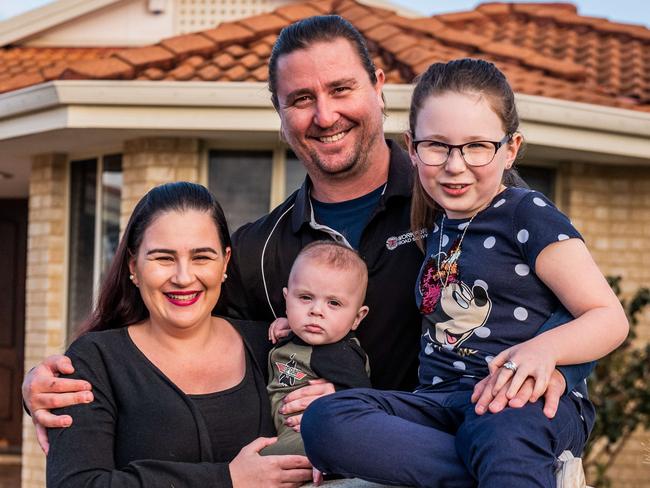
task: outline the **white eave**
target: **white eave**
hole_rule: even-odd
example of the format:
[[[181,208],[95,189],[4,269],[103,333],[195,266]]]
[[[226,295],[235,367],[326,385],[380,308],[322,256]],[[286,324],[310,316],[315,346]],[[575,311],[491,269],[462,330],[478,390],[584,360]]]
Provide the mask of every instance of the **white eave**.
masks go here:
[[[5,46],[26,39],[46,30],[79,17],[124,0],[56,0],[39,8],[31,10],[22,14],[0,22],[0,46]]]
[[[40,133],[59,130],[108,129],[128,130],[209,131],[276,132],[279,128],[279,120],[271,104],[266,83],[234,82],[101,81],[69,81],[50,82],[0,95],[0,142],[24,136],[36,136]],[[650,161],[650,114],[641,112],[528,95],[516,95],[522,123],[522,131],[530,145],[637,159],[645,165]],[[399,134],[406,130],[412,85],[386,85],[384,89],[388,110],[384,131],[389,134]]]

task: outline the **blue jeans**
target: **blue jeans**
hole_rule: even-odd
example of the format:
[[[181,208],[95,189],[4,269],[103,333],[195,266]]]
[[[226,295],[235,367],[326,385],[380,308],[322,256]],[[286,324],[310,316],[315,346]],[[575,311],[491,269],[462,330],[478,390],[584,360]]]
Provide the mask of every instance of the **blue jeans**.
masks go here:
[[[379,483],[423,487],[473,487],[480,483],[481,488],[534,487],[555,487],[555,459],[563,451],[568,449],[580,456],[591,427],[581,419],[582,408],[588,408],[588,401],[571,395],[562,396],[555,419],[548,420],[542,412],[543,400],[518,409],[509,408],[497,414],[475,415],[470,398],[474,384],[460,383],[443,391],[427,390],[414,393],[360,389],[346,390],[317,400],[306,411],[300,424],[307,455],[314,465],[323,472],[361,478]]]

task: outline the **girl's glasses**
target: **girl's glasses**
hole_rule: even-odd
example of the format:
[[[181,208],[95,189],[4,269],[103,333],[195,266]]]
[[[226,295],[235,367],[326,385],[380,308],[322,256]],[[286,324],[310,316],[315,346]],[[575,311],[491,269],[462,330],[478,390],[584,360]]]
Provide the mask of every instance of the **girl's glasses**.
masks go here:
[[[440,166],[446,163],[453,149],[459,149],[463,159],[468,166],[477,167],[484,166],[492,162],[496,154],[500,147],[511,140],[511,134],[507,134],[499,141],[474,141],[459,145],[454,145],[432,140],[417,140],[412,143],[417,154],[422,163],[428,166]]]

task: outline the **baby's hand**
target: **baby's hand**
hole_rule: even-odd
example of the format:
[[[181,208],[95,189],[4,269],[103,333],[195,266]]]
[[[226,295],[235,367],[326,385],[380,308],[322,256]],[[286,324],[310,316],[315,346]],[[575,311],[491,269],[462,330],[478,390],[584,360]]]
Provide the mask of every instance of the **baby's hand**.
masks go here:
[[[530,376],[534,381],[533,391],[530,397],[530,402],[535,402],[546,392],[552,374],[555,369],[557,363],[555,355],[555,350],[550,342],[542,334],[534,338],[504,350],[490,362],[489,367],[491,375],[498,375],[493,388],[493,396],[497,394],[502,387],[512,378],[510,385],[505,396],[510,400],[514,398],[525,380]],[[511,368],[503,367],[508,364]]]
[[[291,330],[289,326],[287,318],[281,317],[273,321],[269,327],[268,337],[270,341],[274,344],[280,339],[288,336]]]

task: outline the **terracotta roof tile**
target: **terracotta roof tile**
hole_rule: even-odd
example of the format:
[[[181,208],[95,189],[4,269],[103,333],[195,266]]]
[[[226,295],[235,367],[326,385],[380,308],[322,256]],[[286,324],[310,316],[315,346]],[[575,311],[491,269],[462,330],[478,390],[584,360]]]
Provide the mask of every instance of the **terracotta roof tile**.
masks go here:
[[[367,15],[367,16],[355,22],[355,26],[360,32],[364,34],[368,31],[380,25],[385,25],[384,19],[375,15]]]
[[[307,4],[291,4],[277,9],[274,12],[278,15],[286,19],[290,22],[294,22],[298,20],[312,16],[320,15],[324,12],[317,10],[314,6]]]
[[[222,72],[219,68],[213,65],[208,65],[198,70],[197,74],[202,80],[207,81],[215,81],[218,79]]]
[[[268,14],[262,14],[240,20],[238,23],[249,29],[257,35],[261,36],[278,31],[290,23],[284,18],[269,12]]]
[[[393,37],[390,41],[385,47],[386,50],[391,53],[396,54],[406,49],[412,48],[420,43],[420,39],[414,36],[407,34],[399,34]]]
[[[366,38],[377,42],[381,42],[398,34],[402,32],[400,29],[392,25],[380,25],[364,33]]]
[[[440,30],[446,28],[446,25],[434,17],[430,18],[407,19],[403,18],[393,19],[391,23],[394,25],[398,25],[409,30],[414,30],[426,34],[433,35]]]
[[[164,78],[166,73],[162,70],[158,68],[153,67],[145,70],[142,74],[146,79],[155,80],[160,80]]]
[[[268,79],[268,65],[264,64],[255,69],[251,74],[254,77],[256,81],[267,81]]]
[[[11,91],[26,87],[44,82],[46,80],[38,73],[30,73],[26,74],[20,74],[11,78],[0,81],[0,92]]]
[[[214,57],[213,60],[216,66],[217,66],[223,70],[226,70],[233,66],[235,63],[234,57],[227,53],[223,53]]]
[[[401,61],[408,65],[413,66],[418,64],[430,58],[432,54],[430,50],[420,46],[415,46],[415,47],[404,52],[399,56],[400,61]]]
[[[66,68],[66,63],[57,63],[57,64],[43,68],[41,71],[42,76],[47,80],[52,80],[60,77]]]
[[[249,75],[249,71],[240,65],[234,66],[224,73],[224,78],[230,81],[242,81]]]
[[[174,53],[160,46],[146,46],[146,47],[127,49],[116,53],[115,56],[129,64],[139,69],[145,69],[154,66],[170,68],[171,67],[175,58]]]
[[[216,47],[216,42],[208,36],[193,34],[188,34],[184,35],[178,36],[163,40],[160,44],[165,48],[182,58],[196,54],[202,54],[207,55],[214,51]]]
[[[488,38],[474,34],[450,28],[438,29],[434,36],[438,39],[450,44],[455,45],[473,48],[479,48],[489,42]]]
[[[509,4],[498,2],[492,3],[485,3],[480,5],[475,9],[486,15],[503,16],[509,14],[511,10]]]
[[[353,4],[343,10],[339,11],[340,15],[344,17],[347,20],[353,23],[371,14],[370,9],[358,4]]]
[[[191,65],[183,64],[174,69],[168,73],[168,78],[170,77],[175,80],[186,81],[195,75],[195,69]]]
[[[396,15],[395,11],[393,10],[380,7],[376,6],[373,6],[369,8],[373,14],[384,18],[392,17]]]
[[[562,10],[571,13],[577,13],[577,9],[575,5],[568,3],[562,3],[541,2],[537,3],[516,3],[512,4],[512,8],[514,12],[519,13],[524,13],[532,15],[535,15],[538,11],[547,9],[551,7],[558,10]]]
[[[279,32],[289,21],[319,12],[345,14],[367,38],[370,53],[377,66],[383,69],[390,83],[408,83],[432,62],[471,56],[493,61],[501,68],[518,92],[646,111],[650,112],[650,30],[640,26],[620,24],[601,19],[579,15],[573,5],[545,3],[523,4],[500,2],[485,3],[472,11],[427,18],[408,18],[352,0],[313,0],[281,6],[272,13],[221,24],[214,29],[164,40],[159,45],[128,49],[102,48],[10,47],[0,48],[0,93],[52,79],[83,78],[169,80],[238,81],[247,80],[266,81],[268,77],[268,57]]]
[[[468,12],[449,13],[447,14],[437,15],[436,19],[444,23],[450,24],[452,23],[474,21],[482,21],[486,18],[481,12],[477,11],[470,11]]]
[[[84,61],[79,61],[72,64],[62,73],[62,79],[129,79],[133,77],[135,72],[133,66],[115,57],[111,57],[104,59]]]
[[[241,64],[249,70],[249,71],[254,69],[267,62],[266,60],[261,60],[256,54],[250,53],[240,59]]]
[[[270,56],[273,47],[265,42],[258,42],[251,46],[251,50],[261,58],[266,58]]]
[[[248,50],[246,48],[239,44],[234,44],[229,46],[223,51],[231,55],[236,58],[239,58],[246,54],[247,54]]]
[[[334,12],[334,6],[339,0],[311,0],[305,4],[308,5],[319,11],[322,14],[330,14]]]
[[[254,31],[236,23],[229,22],[227,23],[221,23],[217,28],[204,31],[201,34],[207,37],[219,45],[223,45],[224,43],[243,42],[248,42],[255,36]]]

